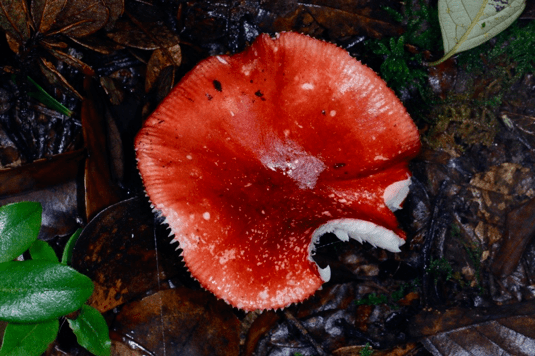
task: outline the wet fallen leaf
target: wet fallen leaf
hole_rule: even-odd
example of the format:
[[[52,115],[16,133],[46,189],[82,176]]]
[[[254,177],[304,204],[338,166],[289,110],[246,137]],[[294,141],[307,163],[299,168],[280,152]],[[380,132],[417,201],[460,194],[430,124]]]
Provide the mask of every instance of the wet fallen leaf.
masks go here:
[[[78,226],[76,219],[79,215],[78,206],[79,202],[72,198],[77,196],[80,187],[76,180],[85,159],[85,150],[79,150],[53,156],[52,158],[38,160],[22,166],[10,169],[0,170],[0,206],[13,202],[22,201],[40,201],[43,207],[43,224],[41,228],[39,237],[44,240],[49,240],[58,235],[65,235],[73,232]]]
[[[148,35],[139,27],[134,25],[131,21],[125,20],[121,20],[116,23],[115,29],[112,32],[108,32],[106,35],[111,39],[117,43],[124,46],[142,49],[145,50],[153,50],[159,48],[160,46],[152,37]]]
[[[43,41],[43,45],[49,52],[51,54],[57,59],[81,71],[85,75],[90,75],[88,76],[94,75],[93,69],[88,65],[77,58],[64,52],[57,50],[47,43]]]
[[[534,315],[523,316],[505,317],[500,319],[476,324],[469,327],[458,328],[426,338],[422,342],[426,348],[435,356],[476,356],[499,355],[531,356],[535,347],[535,319]]]
[[[334,1],[316,0],[303,2],[291,1],[284,4],[264,5],[271,14],[263,14],[263,21],[260,27],[265,31],[288,31],[300,27],[300,30],[310,35],[319,35],[324,31],[329,38],[341,38],[359,35],[365,35],[375,38],[381,38],[387,36],[400,35],[403,30],[400,25],[388,20],[388,16],[379,6],[367,1],[354,1],[338,0]]]
[[[102,111],[102,107],[97,105],[91,78],[87,78],[85,84],[87,97],[82,104],[81,115],[82,125],[86,147],[88,151],[88,159],[86,160],[85,177],[85,194],[86,216],[88,221],[92,219],[98,212],[112,204],[117,203],[121,198],[120,189],[117,182],[112,175],[112,170],[110,158],[110,148],[106,133],[106,125],[105,118]]]
[[[130,303],[124,306],[112,326],[113,331],[112,338],[118,341],[125,339],[130,341],[130,345],[141,345],[152,354],[173,356],[177,355],[216,356],[223,355],[234,356],[239,354],[239,320],[234,314],[231,307],[208,292],[194,289],[180,288],[161,291],[138,301]]]
[[[181,63],[181,51],[180,46],[181,45],[177,44],[173,46],[168,48],[161,48],[157,49],[153,52],[147,65],[146,79],[145,84],[145,89],[147,92],[151,90],[163,69],[172,66],[179,66]]]
[[[0,27],[19,43],[19,45],[25,43],[30,37],[30,26],[28,9],[25,1],[2,0],[0,3]]]
[[[506,277],[511,274],[518,265],[523,254],[535,235],[535,225],[531,222],[535,221],[535,199],[532,199],[531,201],[513,210],[507,214],[507,219],[503,242],[500,249],[495,258],[491,267],[493,272],[497,277],[502,278]]]
[[[101,312],[105,312],[130,300],[157,286],[159,282],[175,274],[179,262],[179,258],[174,248],[169,248],[167,240],[161,243],[163,247],[158,250],[159,257],[158,261],[155,250],[154,217],[146,201],[142,199],[132,198],[111,206],[101,212],[85,227],[77,241],[73,252],[72,266],[92,279],[95,285],[95,291],[88,304],[96,308]]]
[[[408,344],[401,346],[395,348],[390,350],[377,350],[373,349],[368,346],[347,346],[333,351],[333,356],[360,356],[365,355],[365,350],[369,350],[371,356],[405,356],[414,355],[418,351],[419,347],[416,343],[408,343]]]
[[[68,0],[32,0],[30,6],[32,18],[36,27],[36,30],[41,33],[47,33],[52,27],[55,23],[58,15],[65,6]]]
[[[56,33],[62,33],[69,36],[76,37],[81,37],[89,35],[101,29],[108,22],[109,16],[109,10],[102,1],[96,0],[78,0],[76,1],[68,1],[56,18],[54,26],[49,34]]]
[[[41,71],[44,76],[48,81],[52,85],[66,88],[73,95],[80,100],[84,100],[82,96],[65,78],[56,68],[51,62],[43,58],[39,58],[38,64]]]

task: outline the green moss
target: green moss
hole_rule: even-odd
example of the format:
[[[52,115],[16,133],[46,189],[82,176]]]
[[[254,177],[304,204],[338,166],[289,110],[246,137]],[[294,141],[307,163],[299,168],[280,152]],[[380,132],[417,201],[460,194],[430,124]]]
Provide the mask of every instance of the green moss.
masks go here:
[[[401,13],[389,7],[384,8],[395,21],[402,23],[406,27],[403,36],[387,38],[368,40],[365,45],[375,57],[374,62],[378,61],[382,63],[379,69],[380,75],[397,94],[403,98],[403,91],[411,91],[415,89],[421,93],[427,90],[427,83],[428,73],[427,68],[422,65],[423,61],[422,51],[436,48],[440,41],[440,31],[438,23],[438,16],[436,7],[431,7],[425,4],[423,0],[415,2],[408,2]]]
[[[383,294],[370,293],[363,298],[359,299],[354,302],[357,305],[375,305],[386,304],[395,309],[398,307],[396,303],[406,296],[410,292],[418,289],[421,282],[417,279],[410,282],[404,283],[400,285],[398,289],[393,292],[389,295]]]
[[[370,344],[368,341],[363,348],[359,351],[359,356],[372,356],[374,352],[374,351],[370,345]]]
[[[495,105],[492,101],[483,106],[472,100],[467,100],[465,96],[459,95],[455,95],[447,101],[433,108],[435,123],[431,127],[424,139],[433,149],[441,149],[449,151],[452,155],[457,156],[463,152],[466,146],[477,144],[481,144],[485,146],[491,146],[499,129],[499,123],[495,113],[487,107]]]
[[[469,51],[464,52],[458,55],[458,62],[460,66],[471,72],[482,75],[496,75],[495,71],[505,70],[510,77],[517,79],[526,74],[535,72],[535,21],[524,22],[516,21],[507,29],[490,41]]]

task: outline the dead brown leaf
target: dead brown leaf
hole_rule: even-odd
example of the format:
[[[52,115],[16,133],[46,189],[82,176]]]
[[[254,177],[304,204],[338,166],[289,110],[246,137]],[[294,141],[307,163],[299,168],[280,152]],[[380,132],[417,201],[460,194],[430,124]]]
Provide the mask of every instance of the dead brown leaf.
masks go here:
[[[239,354],[239,320],[233,313],[231,307],[208,292],[181,287],[176,289],[165,290],[126,305],[122,309],[112,327],[116,338],[118,335],[120,340],[127,336],[136,344],[143,345],[151,354],[174,356],[182,355],[211,356],[234,356]]]
[[[98,110],[95,95],[93,94],[92,81],[88,76],[84,84],[87,97],[82,103],[81,116],[84,139],[89,156],[86,161],[85,176],[85,190],[86,216],[88,221],[92,219],[95,215],[103,209],[111,205],[120,201],[120,189],[117,184],[112,175],[112,169],[106,132],[106,124],[104,114]]]
[[[123,14],[125,5],[124,4],[124,0],[102,0],[105,6],[108,8],[109,12],[109,17],[108,22],[106,25],[106,29],[112,29],[115,24],[115,23],[119,17]]]
[[[0,27],[20,44],[24,44],[30,37],[31,33],[30,34],[31,27],[29,19],[29,12],[25,1],[13,0],[2,0],[0,3]]]
[[[9,169],[0,169],[0,206],[13,202],[22,201],[40,201],[43,207],[43,224],[41,228],[39,238],[49,240],[59,235],[65,235],[73,232],[78,226],[75,217],[79,215],[77,198],[77,192],[80,187],[77,178],[85,158],[85,150],[78,150],[53,156],[52,158],[37,160],[29,164]]]
[[[261,26],[264,31],[289,31],[297,29],[301,32],[311,35],[319,35],[325,31],[328,37],[335,39],[358,35],[365,35],[375,38],[381,38],[387,36],[400,35],[404,30],[399,24],[389,21],[385,12],[380,8],[379,3],[375,3],[365,0],[354,1],[342,0],[331,1],[323,0],[311,0],[303,2],[293,1],[266,5],[269,14],[265,14]]]
[[[535,235],[535,224],[532,223],[535,221],[535,199],[534,199],[508,213],[507,218],[504,240],[499,251],[493,261],[492,270],[497,277],[502,278],[509,276],[518,265],[523,254]]]
[[[160,259],[156,258],[153,215],[148,205],[144,199],[132,198],[106,208],[92,220],[88,224],[82,232],[73,251],[72,266],[92,279],[95,285],[95,290],[88,303],[101,312],[105,312],[115,307],[125,303],[157,286],[159,281],[167,279],[176,273],[176,264],[167,264],[166,260],[178,264],[179,258],[174,248],[168,248],[168,241],[165,241],[165,247],[159,250]]]
[[[47,44],[49,43],[43,41],[43,45],[49,52],[51,54],[56,58],[61,61],[79,70],[86,75],[94,75],[94,71],[90,66],[78,59],[64,52],[58,50]]]
[[[116,23],[115,30],[106,34],[112,40],[121,45],[145,50],[152,50],[156,49],[160,47],[159,43],[153,40],[151,36],[147,35],[143,30],[136,26],[130,21],[126,20],[121,20]]]
[[[163,69],[172,66],[180,66],[182,58],[180,45],[177,44],[173,46],[168,48],[160,48],[155,50],[152,54],[147,65],[146,77],[145,84],[145,88],[146,92],[150,91],[158,78]],[[171,83],[172,86],[175,83]]]
[[[44,34],[48,32],[53,26],[56,22],[58,14],[61,12],[67,3],[67,0],[32,0],[30,5],[32,18],[36,27],[36,31]]]
[[[50,84],[56,86],[62,87],[68,89],[76,97],[80,100],[84,100],[82,96],[61,74],[51,62],[43,58],[39,58],[39,66],[43,74]]]
[[[57,16],[55,25],[48,34],[49,35],[60,33],[73,37],[81,37],[89,35],[104,27],[108,21],[109,17],[109,9],[99,0],[78,0],[76,1],[68,1],[66,5],[63,9]]]

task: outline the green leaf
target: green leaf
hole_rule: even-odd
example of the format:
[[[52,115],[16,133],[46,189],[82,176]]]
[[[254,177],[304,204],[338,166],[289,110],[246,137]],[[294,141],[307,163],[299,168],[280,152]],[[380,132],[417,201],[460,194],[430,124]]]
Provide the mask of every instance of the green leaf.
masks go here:
[[[69,239],[67,243],[63,252],[61,263],[63,264],[70,265],[71,263],[73,250],[76,243],[82,231],[81,227],[75,231],[75,232]]]
[[[28,75],[27,79],[37,88],[38,92],[29,92],[28,95],[33,98],[45,105],[49,108],[54,110],[68,117],[72,117],[73,112],[58,101],[47,92],[31,78]]]
[[[445,54],[441,59],[429,65],[435,65],[441,63],[457,53],[471,49],[487,41],[501,32],[513,23],[523,11],[525,7],[525,0],[439,0],[438,5],[439,20],[441,28]]]
[[[54,262],[59,262],[54,250],[48,243],[42,240],[37,239],[32,245],[29,250],[31,257],[35,260],[44,260]]]
[[[21,262],[17,261],[0,263],[0,319],[10,322],[33,323],[54,319],[72,312],[80,308],[91,295],[93,290],[93,283],[88,277],[67,266],[57,263],[41,260],[31,260]]]
[[[46,350],[49,344],[55,340],[59,329],[59,321],[56,319],[51,321],[35,324],[17,324],[9,323],[6,328],[4,335],[2,346],[0,350],[0,356],[39,356]]]
[[[41,224],[42,208],[40,203],[36,202],[19,202],[0,207],[0,263],[13,260],[29,248],[37,238]]]
[[[102,315],[95,309],[87,305],[83,305],[79,316],[75,320],[67,319],[70,326],[77,338],[78,343],[95,355],[100,356],[109,356],[111,352],[111,344],[108,327],[106,322]]]

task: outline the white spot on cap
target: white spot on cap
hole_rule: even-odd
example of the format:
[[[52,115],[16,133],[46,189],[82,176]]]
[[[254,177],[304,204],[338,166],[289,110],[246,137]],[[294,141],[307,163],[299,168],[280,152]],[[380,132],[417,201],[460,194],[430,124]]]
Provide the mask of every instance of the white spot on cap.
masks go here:
[[[260,161],[268,168],[274,171],[281,171],[281,173],[291,178],[303,189],[307,188],[312,189],[314,188],[321,172],[325,171],[326,165],[318,158],[311,155],[305,151],[293,141],[287,140],[284,142],[276,138],[271,141],[270,147],[261,154]]]
[[[193,158],[191,155],[187,155],[186,157],[188,160],[192,160]]]
[[[331,110],[330,112],[330,116],[333,117],[336,115],[336,111],[335,110]]]
[[[209,219],[210,221],[210,217],[211,217],[209,212],[204,212],[202,216],[203,216],[204,219],[208,221]]]
[[[228,261],[236,258],[236,249],[229,249],[231,250],[226,250],[219,259],[220,264],[224,265]]]
[[[300,87],[305,90],[310,90],[314,89],[314,85],[310,83],[305,83]]]
[[[222,63],[228,65],[228,62],[224,58],[220,56],[216,56],[217,60]]]
[[[269,295],[268,294],[268,290],[267,288],[265,289],[261,292],[258,294],[258,298],[262,299],[260,300],[265,300],[267,299]]]

